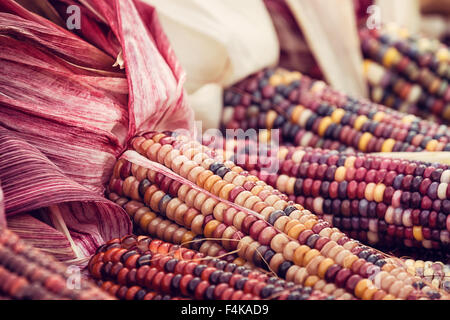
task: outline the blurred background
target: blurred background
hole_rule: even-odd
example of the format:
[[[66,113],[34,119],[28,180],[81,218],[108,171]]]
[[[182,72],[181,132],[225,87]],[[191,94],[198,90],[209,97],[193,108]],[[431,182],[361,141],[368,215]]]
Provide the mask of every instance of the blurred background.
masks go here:
[[[222,107],[222,89],[265,67],[276,65],[300,71],[314,78],[322,79],[335,88],[358,97],[374,98],[376,94],[369,85],[363,67],[364,54],[361,49],[359,30],[366,28],[378,28],[395,25],[398,31],[421,36],[448,44],[450,40],[450,0],[276,0],[230,0],[226,1],[216,0],[203,1],[197,0],[145,0],[157,8],[163,26],[182,65],[187,73],[186,89],[198,120],[202,121],[202,130],[219,127]],[[401,105],[400,110],[426,116],[416,105]]]

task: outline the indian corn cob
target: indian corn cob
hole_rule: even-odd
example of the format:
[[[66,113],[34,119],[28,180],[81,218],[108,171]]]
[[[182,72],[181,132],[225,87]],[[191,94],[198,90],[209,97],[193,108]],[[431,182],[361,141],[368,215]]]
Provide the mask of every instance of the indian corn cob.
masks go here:
[[[450,52],[448,47],[436,40],[430,40],[424,37],[405,34],[404,30],[391,26],[375,30],[361,29],[360,34],[362,50],[366,60],[364,70],[370,85],[377,88],[371,92],[378,100],[385,99],[388,104],[394,103],[394,98],[398,98],[398,102],[411,106],[416,106],[424,113],[432,114],[439,118],[450,122],[450,88],[448,84],[450,77]],[[388,94],[392,94],[391,98],[387,98]]]
[[[117,163],[107,193],[113,193],[142,202],[156,211],[163,212],[167,218],[182,225],[196,233],[238,250],[239,255],[255,265],[261,265],[283,278],[298,284],[324,290],[331,295],[342,288],[353,297],[363,299],[434,299],[447,298],[443,292],[429,286],[418,277],[411,276],[397,259],[385,256],[375,250],[347,237],[344,233],[297,204],[289,200],[287,196],[235,165],[232,161],[218,160],[220,153],[182,135],[173,136],[163,133],[152,132],[136,138],[130,144],[132,150],[127,151]],[[170,190],[172,183],[181,183],[177,198],[162,200],[166,194],[153,199],[153,195],[161,189]],[[158,172],[173,180],[164,187],[156,178]],[[187,212],[192,206],[200,212],[194,219],[187,219]],[[169,203],[177,203],[168,211]],[[123,159],[132,164],[125,166]],[[156,184],[158,191],[151,187]],[[178,210],[183,204],[187,207]]]
[[[115,294],[118,298],[130,300],[143,300],[159,298],[171,299],[188,298],[200,300],[211,300],[215,299],[234,300],[278,299],[301,300],[330,299],[329,295],[310,288],[305,288],[256,271],[211,257],[206,256],[198,252],[145,236],[128,236],[121,239],[113,239],[97,250],[97,254],[92,257],[89,265],[89,269],[94,278],[104,281],[102,287]]]
[[[410,114],[405,114],[362,99],[355,99],[333,89],[321,81],[315,81],[297,72],[290,72],[280,69],[267,69],[251,76],[226,91],[224,95],[223,129],[279,129],[282,143],[297,146],[331,149],[342,151],[360,150],[364,152],[431,151],[450,151],[450,132],[449,127],[420,119]]]
[[[404,259],[408,270],[412,274],[417,275],[425,279],[436,287],[440,287],[447,292],[450,292],[450,264],[445,264],[439,261],[428,261],[408,259]]]
[[[404,95],[415,89],[420,90],[418,85],[403,79],[398,79],[398,76],[393,72],[384,68],[384,67],[369,59],[365,59],[364,62],[364,75],[368,82],[370,93],[370,99],[374,102],[381,104],[404,113],[413,114],[418,116],[424,119],[432,121],[436,123],[443,123],[443,118],[431,113],[424,107],[418,106],[418,102],[414,100],[416,97],[410,98]],[[422,93],[423,99],[433,102],[432,97],[430,99],[427,93]],[[405,86],[410,90],[411,91],[405,91]]]
[[[109,294],[103,291],[88,281],[80,275],[80,279],[70,279],[71,274],[68,270],[68,267],[55,260],[52,256],[45,254],[23,242],[16,234],[5,228],[0,229],[0,295],[12,299],[54,300],[71,299],[81,300],[90,299],[96,300],[113,299]]]
[[[133,176],[128,177],[124,180],[116,179],[112,180],[112,186],[122,197],[113,192],[109,193],[109,199],[122,206],[125,210],[133,219],[142,232],[166,241],[194,249],[209,256],[221,256],[228,261],[242,265],[246,263],[243,259],[237,257],[233,254],[228,254],[224,247],[212,241],[205,239],[198,230],[205,224],[204,217],[199,210],[193,207],[189,207],[177,198],[178,192],[181,195],[186,192],[185,187],[178,191],[182,185],[175,183],[160,174],[156,174],[152,177],[162,184],[162,190],[155,184],[151,184],[150,180],[144,179],[141,185]],[[138,200],[144,200],[138,195],[131,196],[133,185],[135,193],[137,191],[142,196],[144,188],[150,188],[147,194],[147,202],[149,206]],[[119,160],[118,166],[124,165],[128,167],[128,171],[131,167],[131,163]],[[173,215],[183,213],[183,220],[178,219],[174,219]],[[134,199],[130,201],[126,196],[130,196]],[[117,189],[117,186],[123,186],[122,189]],[[127,172],[125,167],[123,172]]]
[[[352,237],[373,244],[394,246],[398,243],[408,247],[422,247],[430,249],[442,249],[445,253],[450,241],[450,168],[446,165],[403,160],[395,160],[359,153],[350,153],[344,154],[329,150],[281,146],[278,150],[279,169],[275,172],[267,173],[264,169],[254,164],[269,162],[261,156],[253,163],[241,162],[242,167],[268,184],[289,196],[289,199],[304,206],[333,225],[345,231]],[[227,155],[229,160],[246,159],[247,144],[236,140],[233,145],[227,142]]]
[[[184,298],[168,295],[170,294],[162,294],[155,291],[147,290],[139,286],[133,286],[119,285],[112,281],[102,281],[100,279],[97,283],[100,288],[121,300],[180,300]]]

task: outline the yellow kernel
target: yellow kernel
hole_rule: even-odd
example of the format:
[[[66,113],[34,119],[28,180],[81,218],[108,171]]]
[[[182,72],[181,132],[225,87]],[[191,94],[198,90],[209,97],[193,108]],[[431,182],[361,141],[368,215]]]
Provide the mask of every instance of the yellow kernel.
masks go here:
[[[353,167],[354,165],[354,161],[355,163],[356,157],[354,156],[348,156],[345,161],[344,166],[347,168]]]
[[[299,246],[294,252],[293,258],[293,262],[298,266],[302,266],[304,265],[303,261],[304,259],[304,255],[311,250],[308,246],[304,245]]]
[[[335,174],[335,179],[337,182],[341,182],[345,180],[346,170],[347,169],[343,166],[341,166],[337,168]]]
[[[366,290],[368,288],[374,285],[372,283],[369,279],[361,279],[357,284],[355,288],[355,294],[358,298],[362,298],[364,293]]]
[[[357,260],[358,260],[358,256],[357,256],[353,254],[351,255],[350,255],[345,258],[344,259],[343,263],[343,267],[346,268],[350,269],[353,263]]]
[[[375,200],[374,199],[374,191],[376,186],[375,183],[371,183],[373,182],[366,184],[365,192],[365,196],[366,200],[371,201]]]
[[[332,121],[336,123],[340,123],[340,122],[342,118],[345,114],[345,110],[341,108],[336,108],[331,115],[331,117]]]
[[[304,225],[307,230],[311,230],[313,226],[317,224],[317,220],[313,219],[310,219],[304,223]]]
[[[381,111],[379,111],[373,116],[373,120],[379,122],[381,122],[385,116],[385,113]]]
[[[288,235],[291,237],[295,239],[298,238],[299,234],[306,229],[304,225],[300,223],[298,223],[298,224],[294,226],[289,230]]]
[[[335,263],[334,260],[329,258],[325,258],[319,265],[318,270],[318,275],[320,278],[324,278],[325,274],[329,267],[333,265]]]
[[[371,138],[373,137],[371,133],[367,132],[365,132],[361,137],[359,141],[359,142],[358,146],[361,151],[366,151],[367,147],[368,144]]]
[[[314,258],[319,255],[320,255],[320,253],[319,251],[315,249],[312,249],[305,253],[305,254],[303,258],[303,265],[305,266]]]
[[[374,286],[369,286],[364,292],[362,296],[362,299],[365,300],[371,300],[376,291],[378,291],[378,289]]]
[[[277,114],[274,110],[270,110],[267,112],[266,119],[266,127],[268,130],[272,129],[273,124],[276,118],[277,118]]]
[[[372,63],[371,60],[365,59],[363,63],[363,74],[366,78],[367,77],[369,73],[369,69]]]
[[[321,279],[317,276],[314,275],[310,276],[306,279],[306,280],[304,284],[305,286],[309,287],[313,287],[316,283],[316,282],[320,280]]]
[[[270,86],[271,85],[275,87],[282,84],[283,82],[283,78],[282,76],[278,74],[273,74],[269,79]]]
[[[441,47],[436,53],[436,55],[437,59],[441,62],[448,62],[450,59],[450,55],[449,50],[445,47]]]
[[[324,117],[321,121],[318,128],[318,133],[320,136],[324,136],[327,129],[332,122],[331,117]]]
[[[383,65],[389,68],[400,60],[400,56],[401,57],[397,49],[393,47],[390,47],[386,52],[383,58]]]
[[[300,105],[299,105],[295,107],[292,113],[291,120],[293,123],[297,123],[298,120],[301,114],[301,113],[304,109],[304,107]]]
[[[426,148],[427,151],[435,151],[437,146],[439,142],[437,140],[433,139],[434,140],[431,140],[427,143]]]
[[[381,152],[392,152],[392,150],[396,142],[394,139],[390,138],[388,139],[386,139],[383,144],[381,150]]]
[[[384,184],[380,183],[381,184],[377,184],[374,191],[374,200],[377,202],[381,202],[383,201],[383,197],[386,187]]]
[[[354,128],[359,131],[361,131],[360,130],[364,123],[368,120],[367,116],[363,115],[359,115],[355,120],[354,124]]]
[[[420,226],[414,226],[413,229],[413,234],[414,238],[418,241],[422,241],[423,240],[422,227]]]

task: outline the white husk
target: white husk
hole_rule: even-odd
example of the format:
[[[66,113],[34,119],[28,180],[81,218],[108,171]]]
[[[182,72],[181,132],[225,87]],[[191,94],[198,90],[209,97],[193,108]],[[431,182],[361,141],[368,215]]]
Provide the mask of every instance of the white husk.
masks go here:
[[[344,0],[338,1],[332,3],[328,0],[286,0],[292,12],[303,32],[310,48],[318,63],[326,79],[331,86],[348,94],[359,97],[367,97],[368,92],[365,83],[362,72],[362,55],[357,31],[353,0]]]

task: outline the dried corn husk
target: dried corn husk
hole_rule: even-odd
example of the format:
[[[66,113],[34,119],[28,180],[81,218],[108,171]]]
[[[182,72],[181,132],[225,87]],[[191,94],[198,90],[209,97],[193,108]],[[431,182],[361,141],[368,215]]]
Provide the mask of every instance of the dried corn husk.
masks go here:
[[[68,0],[44,1],[34,5],[24,1],[30,8],[52,20],[45,19],[12,0],[4,0],[0,4],[0,176],[5,196],[5,208],[10,227],[21,235],[25,240],[65,261],[81,261],[107,239],[131,233],[131,223],[124,210],[103,197],[104,186],[109,179],[114,162],[126,146],[128,138],[146,130],[193,129],[193,113],[187,104],[183,88],[184,74],[160,26],[154,8],[138,0],[86,0],[78,1]],[[66,7],[73,4],[81,8],[82,30],[71,32],[56,25],[65,20]]]
[[[448,0],[438,0],[440,1],[432,0],[420,0],[420,7],[421,11],[428,14],[429,13],[433,13],[443,15],[450,15],[450,1]]]
[[[68,251],[64,250],[63,257],[73,259],[88,256],[94,252],[96,247],[104,241],[114,236],[128,234],[131,230],[131,223],[127,215],[117,206],[100,195],[96,194],[87,188],[70,179],[56,166],[38,150],[9,131],[0,127],[0,178],[2,182],[5,199],[6,214],[9,219],[8,226],[26,240],[40,248],[55,248],[55,254],[61,250],[60,246],[71,249],[70,238],[75,238],[72,256],[66,256]],[[50,219],[48,225],[28,216],[28,212],[42,208],[46,208],[56,204],[61,204],[60,215],[62,219],[59,226]],[[66,233],[60,228],[65,226],[69,227]],[[61,243],[62,236],[69,238]],[[53,217],[52,212],[46,212],[48,216]]]
[[[186,87],[190,94],[208,83],[217,83],[227,87],[248,75],[277,62],[279,49],[276,34],[268,13],[261,1],[257,0],[240,1],[236,0],[223,1],[219,0],[211,0],[206,2],[197,0],[144,0],[157,8],[162,24],[180,61],[188,75]]]
[[[362,14],[359,21],[364,24],[366,20],[370,19],[371,12],[360,11],[367,8],[367,1],[354,1],[348,0],[336,2],[332,2],[325,0],[314,1],[304,0],[286,0],[288,5],[308,43],[310,51],[318,62],[322,72],[328,82],[334,87],[345,92],[356,96],[367,97],[367,89],[361,71],[361,65],[362,61],[355,17],[355,4],[360,6],[358,14]],[[417,32],[420,25],[420,14],[419,1],[397,0],[378,0],[373,2],[378,8],[376,19],[378,24],[395,23],[406,28],[413,32]],[[297,38],[302,38],[300,33]]]
[[[13,231],[29,244],[40,249],[42,251],[50,254],[60,261],[68,261],[77,259],[77,255],[74,250],[65,234],[57,230],[50,225],[36,218],[39,211],[33,211],[28,214],[21,214],[9,217],[8,220],[8,228]],[[31,236],[34,234],[39,234],[39,237]]]
[[[279,66],[293,70],[297,70],[318,79],[322,79],[323,77],[315,59],[296,20],[285,0],[263,0],[271,16],[273,24],[276,29],[280,47],[280,53]]]
[[[35,1],[33,0],[16,0],[17,4],[18,3],[27,9],[55,23],[62,27],[64,27],[65,22],[61,18],[56,10],[50,3],[48,0]]]
[[[287,3],[301,28],[309,46],[321,69],[326,79],[332,86],[349,94],[356,96],[363,97],[367,97],[367,89],[365,85],[361,67],[362,63],[362,56],[357,31],[355,14],[352,0],[344,0],[337,2],[331,3],[327,0],[319,0],[315,1],[305,0],[287,0]]]
[[[407,28],[410,32],[417,33],[420,27],[420,0],[376,0],[375,3],[378,7],[379,5],[381,22],[384,24],[390,23],[394,23],[400,26]]]
[[[202,1],[198,0],[143,0],[156,8],[163,27],[181,64],[187,73],[186,89],[189,94],[196,96],[191,100],[195,113],[196,119],[202,121],[203,129],[214,128],[218,127],[222,107],[222,103],[213,103],[221,100],[217,90],[208,85],[223,87],[228,86],[265,67],[276,64],[279,54],[279,47],[277,37],[269,15],[262,1],[256,0],[229,0],[225,1],[219,0]],[[204,112],[202,103],[195,103],[211,97],[213,102],[208,108],[208,112]]]

